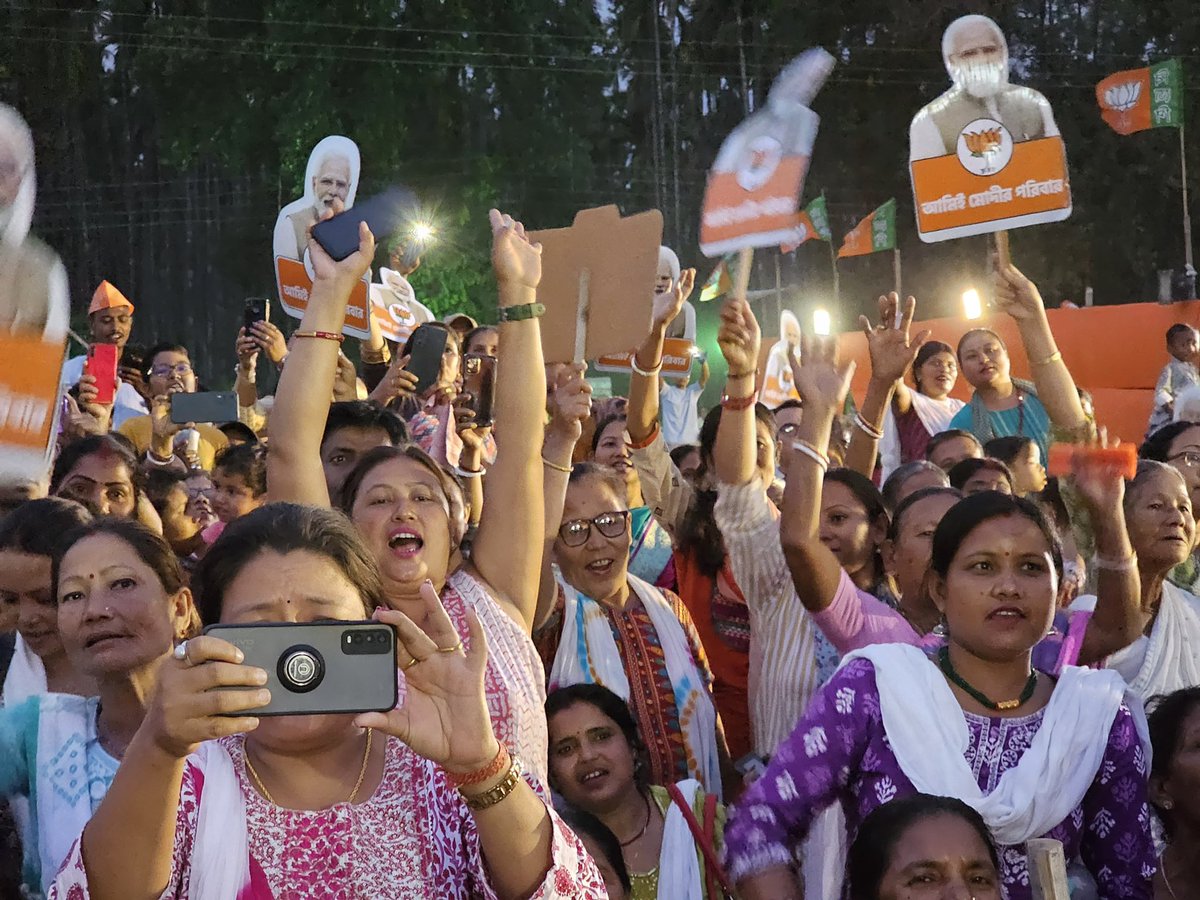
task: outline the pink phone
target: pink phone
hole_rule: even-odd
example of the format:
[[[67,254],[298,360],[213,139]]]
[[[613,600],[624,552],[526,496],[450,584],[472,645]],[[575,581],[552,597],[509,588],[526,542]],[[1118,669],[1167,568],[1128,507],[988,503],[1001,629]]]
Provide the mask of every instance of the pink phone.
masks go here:
[[[119,354],[117,346],[113,344],[91,344],[89,350],[83,373],[95,377],[97,394],[96,402],[103,405],[110,405],[114,402],[118,376],[118,360]]]

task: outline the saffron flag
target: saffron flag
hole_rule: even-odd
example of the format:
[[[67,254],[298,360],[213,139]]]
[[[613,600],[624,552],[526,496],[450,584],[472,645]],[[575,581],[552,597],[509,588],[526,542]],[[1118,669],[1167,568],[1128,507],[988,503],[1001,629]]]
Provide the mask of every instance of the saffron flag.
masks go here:
[[[1183,123],[1183,91],[1181,60],[1173,59],[1144,68],[1115,72],[1096,84],[1096,95],[1104,121],[1115,131],[1124,135],[1156,127],[1180,127]]]
[[[730,273],[730,256],[724,256],[701,287],[700,302],[706,302],[721,297],[732,288],[732,279]]]
[[[896,202],[893,197],[862,220],[847,234],[837,255],[840,258],[864,255],[894,249],[896,245],[895,217],[896,211]]]
[[[793,251],[801,245],[811,239],[830,241],[831,236],[825,199],[823,195],[811,201],[802,211],[797,214],[797,222],[794,236],[780,245],[781,252],[788,253]]]

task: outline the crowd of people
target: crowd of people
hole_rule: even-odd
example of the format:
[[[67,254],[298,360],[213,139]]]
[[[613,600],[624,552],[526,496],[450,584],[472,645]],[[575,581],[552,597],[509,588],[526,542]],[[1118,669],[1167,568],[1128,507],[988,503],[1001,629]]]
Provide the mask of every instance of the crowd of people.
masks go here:
[[[7,800],[0,868],[6,896],[81,898],[465,897],[766,898],[1034,897],[1027,841],[1048,836],[1061,842],[1075,899],[1200,897],[1200,570],[1194,504],[1200,497],[1197,331],[1177,324],[1135,475],[1129,479],[1102,454],[1074,453],[1069,475],[1047,477],[1050,444],[1102,446],[1106,437],[1057,349],[1038,289],[1011,263],[995,260],[994,303],[1016,322],[1033,380],[1014,378],[1005,341],[990,329],[971,330],[953,347],[913,328],[915,300],[881,296],[877,321],[862,320],[871,366],[864,393],[855,397],[835,339],[797,334],[783,345],[788,376],[772,410],[760,402],[764,340],[749,303],[738,295],[722,303],[718,343],[728,373],[720,403],[702,415],[691,379],[664,379],[662,354],[695,284],[670,251],[651,298],[651,325],[633,356],[629,397],[594,401],[584,365],[544,361],[539,320],[540,249],[511,217],[491,211],[497,325],[457,317],[420,323],[403,346],[373,330],[349,355],[341,332],[351,291],[375,263],[375,236],[362,224],[357,251],[337,262],[309,238],[314,284],[302,319],[290,334],[266,319],[237,333],[236,419],[175,423],[171,398],[200,388],[189,346],[166,339],[134,354],[135,304],[104,281],[87,311],[92,341],[120,354],[119,382],[103,386],[77,356],[63,366],[63,418],[53,461],[41,480],[5,480],[0,523],[0,785]],[[370,620],[394,628],[399,702],[391,711],[262,717],[268,673],[206,626]],[[445,344],[437,377],[424,389],[408,364],[429,329]],[[494,364],[496,401],[485,423],[472,400]],[[274,395],[260,396],[258,371],[278,369]],[[973,389],[968,403],[951,396],[961,374]]]

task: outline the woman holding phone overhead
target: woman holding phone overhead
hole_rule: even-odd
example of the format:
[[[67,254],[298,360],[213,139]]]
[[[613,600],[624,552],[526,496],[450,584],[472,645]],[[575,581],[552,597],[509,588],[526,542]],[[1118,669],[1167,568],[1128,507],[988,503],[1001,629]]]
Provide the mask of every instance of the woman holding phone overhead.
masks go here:
[[[379,447],[364,455],[343,484],[341,503],[374,556],[383,577],[383,602],[423,624],[428,613],[420,588],[431,581],[462,638],[469,643],[468,609],[480,616],[490,647],[484,678],[489,707],[500,742],[522,757],[543,784],[546,768],[545,680],[542,667],[530,637],[537,595],[544,532],[541,449],[545,393],[536,290],[541,275],[540,246],[530,244],[520,223],[492,210],[493,266],[499,285],[499,320],[505,356],[497,371],[495,423],[507,436],[486,483],[486,500],[468,564],[458,554],[467,527],[462,489],[449,473],[418,448]],[[280,383],[272,416],[268,479],[271,499],[330,505],[319,453],[328,394],[321,386],[332,382],[349,292],[368,266],[373,252],[367,233],[361,250],[337,264],[313,241],[308,248],[318,279]],[[480,478],[482,472],[459,470],[460,478]]]
[[[522,762],[496,740],[482,688],[488,645],[478,618],[468,613],[469,650],[427,582],[420,595],[422,627],[402,613],[376,608],[375,618],[397,629],[397,662],[406,677],[404,703],[388,713],[254,717],[254,710],[270,700],[264,670],[246,664],[238,648],[212,634],[189,640],[163,666],[160,687],[108,793],[56,880],[57,897],[118,898],[168,896],[193,900],[260,900],[295,896],[399,898],[434,896],[496,898],[603,897],[601,878],[584,850],[526,779]],[[197,573],[196,584],[205,624],[360,620],[382,603],[380,576],[369,551],[345,519],[332,511],[274,503],[234,522],[211,549]]]

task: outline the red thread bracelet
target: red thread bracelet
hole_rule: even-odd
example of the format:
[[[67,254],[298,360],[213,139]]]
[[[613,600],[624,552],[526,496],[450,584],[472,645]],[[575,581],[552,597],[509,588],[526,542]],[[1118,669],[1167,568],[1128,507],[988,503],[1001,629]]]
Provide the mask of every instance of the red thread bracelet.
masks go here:
[[[739,411],[747,409],[755,405],[758,397],[757,389],[749,395],[739,398],[735,398],[731,397],[727,394],[723,395],[721,402],[721,407],[726,410],[733,411]]]
[[[631,450],[639,450],[644,449],[650,446],[658,436],[660,429],[659,423],[655,421],[647,437],[640,441],[626,441],[626,447]]]
[[[511,758],[506,747],[501,742],[496,757],[484,768],[468,773],[455,773],[447,771],[448,776],[452,784],[459,788],[481,784],[495,777],[510,764]]]
[[[292,336],[296,338],[313,338],[329,340],[338,342],[339,344],[343,343],[345,339],[345,335],[324,331],[295,331]]]

